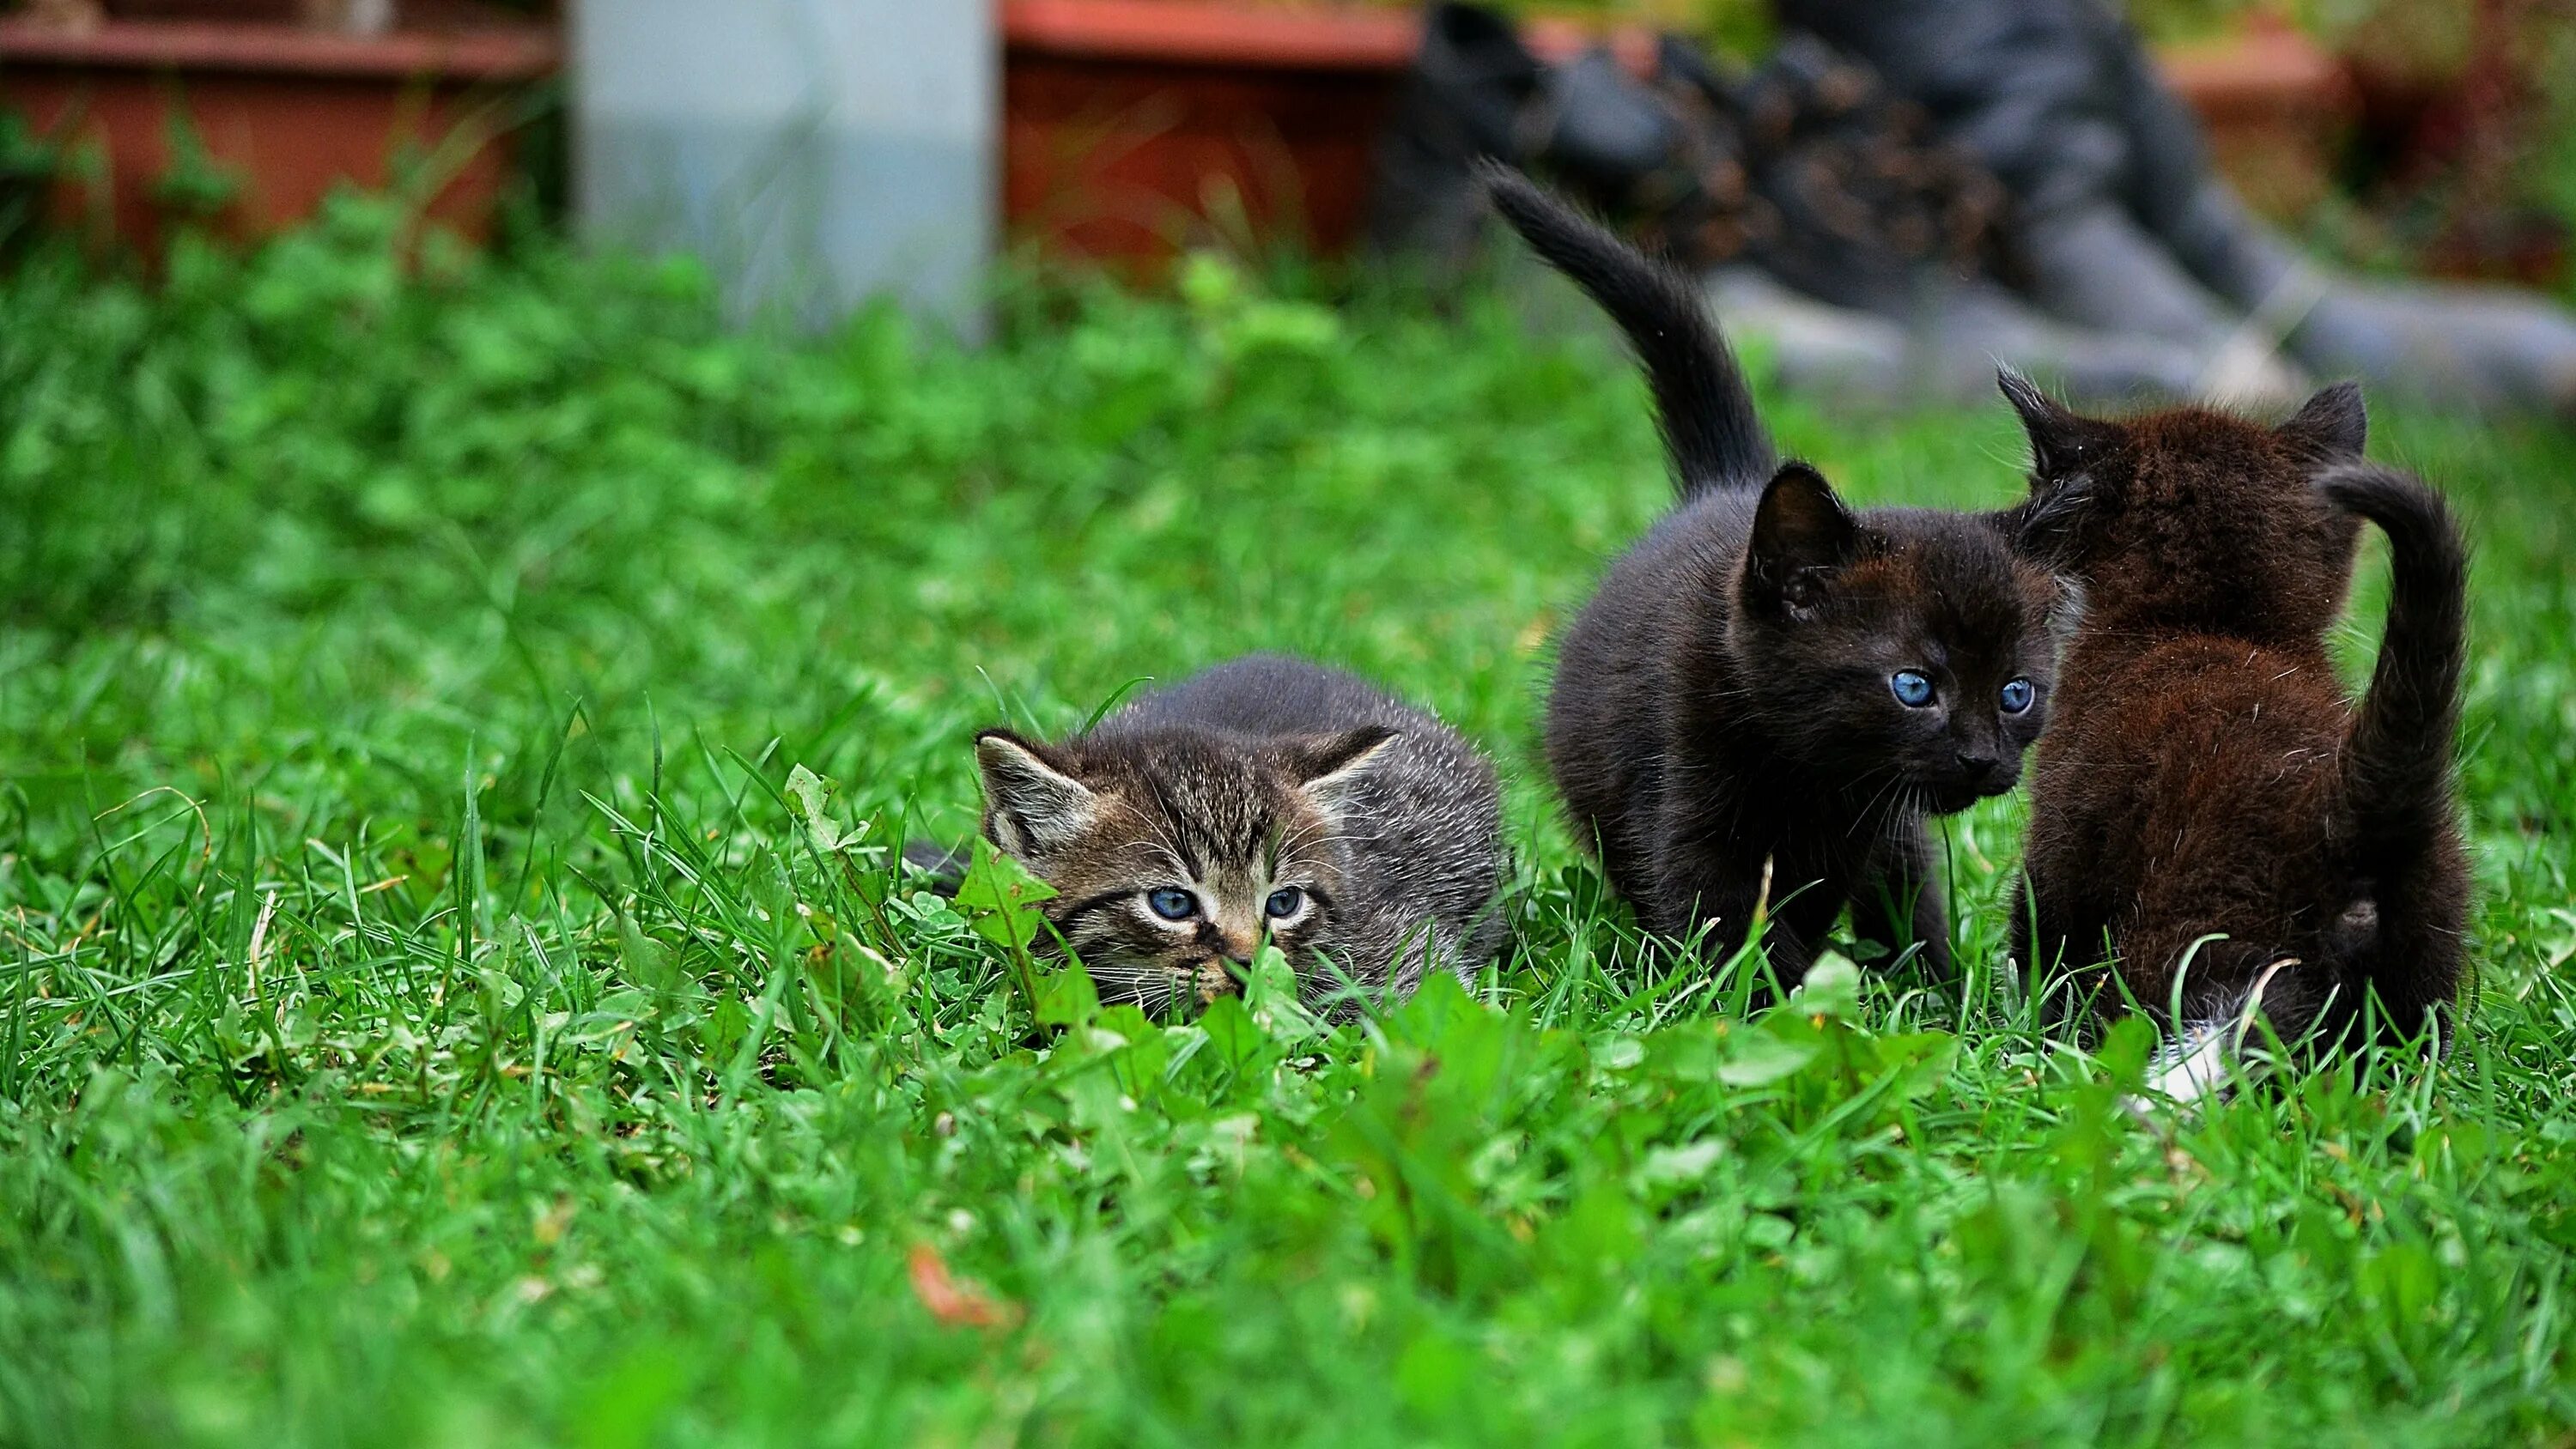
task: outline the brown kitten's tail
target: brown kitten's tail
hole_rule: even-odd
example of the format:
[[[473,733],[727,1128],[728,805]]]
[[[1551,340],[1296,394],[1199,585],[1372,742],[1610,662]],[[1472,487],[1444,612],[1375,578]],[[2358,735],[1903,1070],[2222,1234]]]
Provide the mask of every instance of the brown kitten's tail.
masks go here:
[[[1690,278],[1664,264],[1654,261],[1524,175],[1502,163],[1486,162],[1479,168],[1491,203],[1539,256],[1582,288],[1622,329],[1647,375],[1682,499],[1721,487],[1759,487],[1777,470],[1777,453],[1757,415],[1741,370]]]
[[[2342,756],[2342,797],[2362,869],[2374,875],[2409,860],[2451,816],[2451,769],[2464,658],[2466,548],[2441,496],[2409,474],[2358,461],[2328,470],[2318,485],[2332,502],[2375,523],[2390,539],[2393,567],[2388,616],[2371,684],[2359,707]]]

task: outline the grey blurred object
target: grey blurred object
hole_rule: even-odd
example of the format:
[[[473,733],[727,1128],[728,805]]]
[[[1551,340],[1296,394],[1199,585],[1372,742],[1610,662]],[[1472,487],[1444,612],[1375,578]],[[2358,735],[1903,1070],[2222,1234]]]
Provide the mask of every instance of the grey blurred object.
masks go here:
[[[881,292],[974,338],[983,332],[986,271],[996,232],[999,52],[989,5],[886,0],[575,0],[571,21],[576,201],[584,234],[614,244],[701,256],[721,283],[728,314],[738,320],[781,313],[806,326],[826,326]]]
[[[2359,283],[2316,266],[2248,212],[2208,166],[2197,122],[2157,75],[2132,27],[2103,0],[1775,0],[1780,19],[1867,59],[1893,88],[1926,106],[1946,135],[1974,151],[2010,189],[2017,205],[2016,237],[2030,295],[2052,314],[2080,324],[2165,337],[2226,367],[2278,343],[2319,374],[2359,376],[2378,388],[2447,403],[2576,414],[2576,317],[2538,297],[2497,288]]]
[[[1782,377],[1859,401],[1983,400],[1999,359],[2046,378],[2066,393],[2098,402],[2203,394],[2286,393],[2293,386],[2260,360],[2231,367],[2172,340],[2095,331],[2044,315],[1983,271],[2001,187],[1964,156],[1917,143],[1910,107],[1890,100],[1868,71],[1810,37],[1792,37],[1756,72],[1725,75],[1692,47],[1667,36],[1651,80],[1639,79],[1598,48],[1549,66],[1530,54],[1507,19],[1478,5],[1436,4],[1427,13],[1423,46],[1381,150],[1371,238],[1378,249],[1454,274],[1477,244],[1483,219],[1473,163],[1494,156],[1542,174],[1633,230],[1647,248],[1708,273],[1710,293],[1731,331],[1764,339]],[[1538,312],[1542,325],[1563,325],[1562,308]]]
[[[1942,289],[1906,319],[1818,301],[1757,266],[1739,263],[1709,270],[1704,285],[1712,307],[1729,328],[1767,341],[1781,382],[1793,387],[1865,400],[1981,404],[1989,398],[1998,362],[2053,379],[2069,394],[2110,402],[2196,396],[2223,386],[2240,396],[2248,389],[2242,379],[2213,379],[2190,351],[2158,339],[2100,333],[2054,323],[1992,283],[1972,281]]]

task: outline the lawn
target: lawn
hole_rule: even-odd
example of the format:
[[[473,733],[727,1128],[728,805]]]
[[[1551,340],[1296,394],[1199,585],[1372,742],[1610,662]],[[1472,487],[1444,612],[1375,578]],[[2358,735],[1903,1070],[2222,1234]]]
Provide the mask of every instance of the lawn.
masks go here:
[[[1550,637],[1666,490],[1641,391],[1608,346],[1527,337],[1502,304],[1311,306],[1208,263],[1171,298],[1020,284],[994,347],[969,355],[877,314],[814,342],[724,336],[693,273],[556,252],[399,268],[381,212],[352,207],[251,259],[185,249],[149,290],[44,260],[0,284],[0,1443],[1604,1442],[2562,1444],[2576,1418],[2576,1007],[2568,842],[2576,836],[2576,620],[2568,498],[2576,434],[2383,411],[2373,453],[2419,467],[2459,502],[2479,545],[2464,779],[2478,861],[2477,998],[2446,1062],[2399,1057],[2249,1091],[2193,1120],[2122,1111],[2148,1043],[2125,1029],[2086,1053],[2043,1036],[1997,967],[2019,804],[1985,807],[1947,830],[1966,981],[1835,975],[1769,1015],[1746,1010],[1747,973],[1650,965],[1554,815],[1533,750]],[[1472,994],[1437,987],[1384,1020],[1317,1035],[1282,1011],[1038,1024],[994,906],[948,904],[890,875],[890,844],[972,833],[974,727],[1072,728],[1126,687],[1255,648],[1293,648],[1379,676],[1457,721],[1505,766],[1519,943]],[[1997,504],[2020,487],[2007,410],[1861,418],[1777,398],[1783,437],[1861,498]],[[2364,667],[2382,596],[2373,554],[2347,657]]]

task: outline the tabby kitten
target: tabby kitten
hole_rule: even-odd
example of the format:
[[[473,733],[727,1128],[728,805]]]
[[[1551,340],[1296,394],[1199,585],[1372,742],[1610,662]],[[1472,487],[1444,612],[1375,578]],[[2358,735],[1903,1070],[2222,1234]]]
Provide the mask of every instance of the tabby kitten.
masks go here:
[[[2226,1058],[2260,1013],[2286,1042],[2342,1037],[2375,993],[2385,1027],[2409,1035],[2448,1014],[2461,984],[2468,881],[2450,777],[2465,615],[2463,544],[2440,497],[2414,478],[2360,461],[2368,425],[2359,390],[2348,383],[2324,389],[2278,428],[2190,407],[2114,422],[2076,415],[2009,373],[2003,383],[2031,438],[2033,493],[2021,516],[2087,590],[2088,606],[2064,659],[2059,718],[2037,754],[2024,888],[2014,916],[2018,955],[2044,987],[2065,966],[2050,1004],[2059,1016],[2084,1003],[2123,1010],[2105,954],[2125,995],[2178,1030],[2156,1085],[2170,1096],[2199,1096],[2224,1076]],[[2348,592],[2361,517],[2376,523],[2392,543],[2393,595],[2372,682],[2356,709],[2338,683],[2325,644]]]
[[[1720,954],[1740,946],[1767,891],[1770,960],[1794,980],[1848,903],[1857,934],[1898,951],[1912,944],[1937,973],[1950,970],[1947,929],[1922,820],[2010,790],[2047,714],[2062,590],[2048,569],[2020,551],[2008,517],[1901,508],[1850,510],[1814,468],[1777,460],[1736,364],[1689,281],[1644,257],[1514,172],[1487,171],[1494,205],[1541,256],[1581,286],[1621,327],[1644,364],[1676,475],[1679,505],[1616,564],[1564,638],[1547,712],[1546,754],[1577,831],[1596,845],[1607,876],[1652,931],[1681,938],[1707,927]]]
[[[1308,1005],[1347,1010],[1352,1004],[1334,968],[1375,997],[1408,995],[1430,969],[1467,975],[1493,955],[1504,933],[1498,902],[1503,872],[1498,782],[1485,757],[1437,718],[1347,674],[1295,658],[1259,654],[1220,665],[1128,704],[1088,733],[1045,745],[996,728],[976,739],[985,798],[984,835],[1059,892],[1043,909],[1097,983],[1103,1001],[1136,1002],[1156,1012],[1234,992],[1265,937],[1291,961]]]

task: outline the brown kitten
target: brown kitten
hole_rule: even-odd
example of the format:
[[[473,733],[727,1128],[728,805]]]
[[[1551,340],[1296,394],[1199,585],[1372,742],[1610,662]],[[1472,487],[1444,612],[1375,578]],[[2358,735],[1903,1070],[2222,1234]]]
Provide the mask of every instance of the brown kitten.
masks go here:
[[[1466,740],[1434,717],[1352,676],[1290,657],[1257,655],[1223,664],[1132,702],[1087,733],[1049,745],[990,729],[977,738],[988,838],[1059,892],[1043,909],[1109,1000],[1160,1010],[1233,992],[1266,937],[1297,970],[1301,997],[1312,1007],[1350,1006],[1337,969],[1372,995],[1409,995],[1428,969],[1467,974],[1491,957],[1502,936],[1499,790],[1492,768]]]
[[[1850,509],[1812,467],[1778,460],[1735,363],[1691,282],[1643,256],[1516,173],[1496,168],[1485,175],[1494,206],[1541,256],[1587,291],[1622,328],[1644,367],[1677,478],[1677,507],[1617,562],[1563,639],[1548,705],[1546,754],[1575,828],[1649,931],[1684,939],[1707,927],[1706,946],[1721,959],[1743,943],[1767,890],[1769,960],[1793,982],[1848,904],[1855,933],[1948,974],[1951,948],[1923,820],[2013,788],[2024,752],[2047,718],[2062,589],[2044,565],[2025,555],[2003,517],[1907,508]]]
[[[2343,1036],[2374,995],[2385,1027],[2408,1035],[2449,1014],[2461,984],[2468,880],[2450,781],[2465,607],[2463,546],[2440,498],[2414,479],[2360,461],[2367,421],[2357,387],[2327,387],[2277,429],[2190,407],[2115,422],[2076,416],[2009,372],[2002,380],[2034,447],[2033,496],[2017,517],[2087,589],[2086,609],[2061,666],[2058,713],[2036,756],[2024,891],[2016,910],[2017,955],[2043,987],[2065,966],[2079,969],[2051,995],[2052,1009],[2123,1006],[2101,961],[2109,952],[2126,995],[2179,1031],[2159,1086],[2175,1096],[2205,1092],[2258,1010],[2285,1041]],[[2325,646],[2353,574],[2359,517],[2375,521],[2391,540],[2395,573],[2389,616],[2371,687],[2356,709],[2338,683]]]

